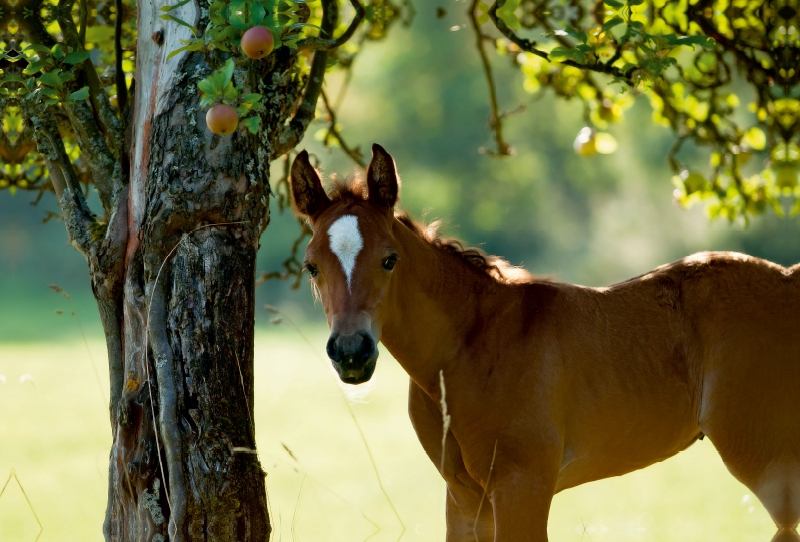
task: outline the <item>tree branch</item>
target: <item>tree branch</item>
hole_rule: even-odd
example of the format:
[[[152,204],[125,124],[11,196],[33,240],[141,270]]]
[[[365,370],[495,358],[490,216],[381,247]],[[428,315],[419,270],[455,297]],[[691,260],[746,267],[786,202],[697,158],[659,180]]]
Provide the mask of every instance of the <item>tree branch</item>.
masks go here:
[[[497,97],[496,86],[490,62],[484,47],[484,36],[477,21],[476,14],[476,9],[478,0],[473,0],[469,10],[470,18],[476,37],[476,44],[480,57],[489,89],[490,106],[489,125],[494,134],[497,147],[496,155],[504,156],[512,154],[511,147],[505,142],[502,132],[502,115],[500,114]]]
[[[324,79],[328,56],[327,49],[316,49],[314,55],[310,71],[301,103],[292,120],[280,130],[278,130],[272,140],[270,161],[290,151],[300,142],[308,126],[315,116],[316,106]],[[337,26],[339,17],[338,0],[322,0],[323,12],[321,24],[322,33],[330,35]]]
[[[34,125],[35,131],[35,137],[39,151],[44,159],[49,171],[64,218],[70,243],[82,253],[88,259],[95,243],[92,239],[91,230],[96,221],[88,206],[71,163],[67,154],[55,120],[44,111],[38,111],[36,115],[29,116]]]
[[[363,20],[366,14],[366,10],[359,0],[350,0],[356,12],[354,17],[349,26],[342,35],[337,38],[325,39],[319,36],[307,38],[299,41],[297,44],[299,50],[309,49],[314,50],[324,49],[329,50],[337,48],[347,42],[353,35]],[[321,32],[329,35],[333,32],[325,32]]]
[[[496,0],[489,11],[489,16],[501,34],[515,44],[522,50],[531,53],[551,62],[548,53],[536,48],[536,42],[528,39],[519,37],[506,24],[502,19],[497,17],[497,10],[501,8],[505,4],[506,0]],[[582,64],[569,59],[558,61],[561,65],[571,66],[583,70],[587,70],[606,74],[625,81],[629,86],[634,86],[635,84],[631,77],[634,69],[624,72],[611,64],[612,62],[605,63],[599,62],[592,64]],[[615,62],[618,58],[611,57]]]
[[[366,168],[367,166],[363,159],[362,153],[358,147],[354,148],[349,147],[345,142],[336,126],[336,113],[334,109],[330,104],[326,93],[324,89],[321,89],[321,96],[329,117],[328,125],[328,132],[327,136],[331,136],[335,138],[344,152],[357,164],[363,168]]]

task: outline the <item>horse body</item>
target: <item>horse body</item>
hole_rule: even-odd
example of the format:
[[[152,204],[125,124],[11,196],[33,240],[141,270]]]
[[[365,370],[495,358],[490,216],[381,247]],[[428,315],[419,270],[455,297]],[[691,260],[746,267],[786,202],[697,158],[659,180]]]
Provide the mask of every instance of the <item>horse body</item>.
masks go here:
[[[306,255],[333,331],[327,350],[344,381],[360,382],[371,376],[377,354],[374,344],[380,340],[410,375],[409,413],[421,444],[447,482],[448,540],[547,541],[547,517],[552,496],[559,491],[594,480],[623,474],[671,457],[705,434],[712,440],[732,474],[756,494],[780,528],[775,540],[800,540],[794,529],[800,521],[800,365],[800,273],[758,259],[731,253],[702,253],[608,288],[590,288],[536,279],[506,280],[493,263],[439,241],[392,211],[398,190],[392,159],[378,146],[367,176],[370,194],[361,196],[356,189],[331,201],[322,191],[315,171],[298,160],[293,167],[293,191],[301,212],[306,209],[315,232]],[[341,249],[325,236],[344,215],[354,224],[352,261],[330,257]],[[451,425],[443,436],[442,384]]]

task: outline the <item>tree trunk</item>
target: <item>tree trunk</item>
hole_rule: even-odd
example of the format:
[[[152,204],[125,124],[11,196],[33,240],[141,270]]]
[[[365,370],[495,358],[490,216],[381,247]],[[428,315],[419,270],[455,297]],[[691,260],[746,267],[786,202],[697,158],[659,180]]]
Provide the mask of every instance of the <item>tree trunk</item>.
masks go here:
[[[125,189],[124,230],[124,261],[115,287],[104,274],[92,273],[109,346],[113,443],[110,459],[108,504],[104,532],[108,541],[267,541],[270,533],[264,472],[258,460],[253,423],[253,348],[255,265],[259,239],[268,222],[269,160],[279,152],[273,148],[277,138],[293,147],[310,119],[295,124],[295,131],[286,136],[287,122],[302,90],[302,80],[291,73],[295,53],[283,47],[268,59],[236,70],[235,81],[264,95],[269,106],[262,118],[262,131],[254,136],[241,130],[228,137],[216,137],[207,130],[195,85],[212,71],[202,53],[165,57],[190,35],[187,28],[158,19],[161,1],[140,3],[136,82],[131,139],[130,182]],[[192,2],[173,13],[182,19],[204,24]],[[316,64],[324,65],[324,51]]]
[[[210,72],[201,55],[183,57],[177,62],[164,61],[171,40],[166,40],[162,51],[140,46],[138,59],[157,57],[139,71],[152,67],[154,73],[137,79],[151,83],[136,88],[131,173],[122,295],[118,306],[100,310],[114,315],[108,330],[110,360],[118,365],[111,368],[113,444],[110,457],[109,496],[105,528],[106,540],[133,541],[193,540],[214,541],[268,540],[270,530],[263,471],[256,455],[253,419],[253,346],[255,262],[259,239],[268,219],[268,160],[262,162],[259,174],[247,175],[246,168],[256,160],[259,138],[237,134],[222,140],[206,131],[195,83]],[[141,42],[152,33],[140,30]],[[172,25],[163,33],[180,31]]]

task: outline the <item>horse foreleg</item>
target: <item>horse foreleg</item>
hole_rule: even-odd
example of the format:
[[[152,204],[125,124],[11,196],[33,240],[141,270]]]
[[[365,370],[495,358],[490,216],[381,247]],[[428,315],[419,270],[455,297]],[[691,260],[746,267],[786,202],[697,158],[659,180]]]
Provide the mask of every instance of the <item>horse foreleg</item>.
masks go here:
[[[443,428],[442,415],[434,401],[411,380],[409,392],[409,414],[414,428],[425,451],[447,483],[446,510],[447,532],[447,542],[487,542],[493,541],[494,525],[491,506],[487,499],[481,504],[483,493],[481,486],[470,477],[464,464],[460,447],[452,432],[448,432],[445,439],[444,462],[442,462],[442,444]]]
[[[481,495],[463,485],[457,484],[448,484],[446,508],[447,528],[446,542],[492,542],[494,538],[494,522],[491,504],[485,499],[481,504]]]
[[[534,447],[539,453],[532,457],[518,453],[518,448],[514,446],[503,446],[502,440],[496,451],[496,457],[487,482],[495,525],[495,535],[494,542],[548,542],[547,525],[550,507],[558,479],[559,461],[559,452],[547,453],[548,448],[544,443]]]

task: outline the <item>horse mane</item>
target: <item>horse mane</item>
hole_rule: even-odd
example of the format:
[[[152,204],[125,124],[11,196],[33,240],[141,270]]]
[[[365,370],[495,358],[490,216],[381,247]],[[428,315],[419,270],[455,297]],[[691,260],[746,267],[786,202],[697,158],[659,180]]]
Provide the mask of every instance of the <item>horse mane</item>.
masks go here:
[[[396,220],[416,234],[434,248],[441,251],[454,256],[470,266],[484,273],[499,283],[508,284],[531,282],[534,278],[528,271],[512,264],[500,257],[486,254],[483,250],[475,247],[465,247],[461,240],[442,236],[439,229],[443,221],[436,220],[426,224],[415,220],[406,212],[396,209],[394,215]],[[349,179],[344,179],[338,176],[331,176],[333,182],[328,189],[328,196],[334,202],[339,202],[346,205],[350,203],[367,201],[368,197],[366,181],[361,174]]]

